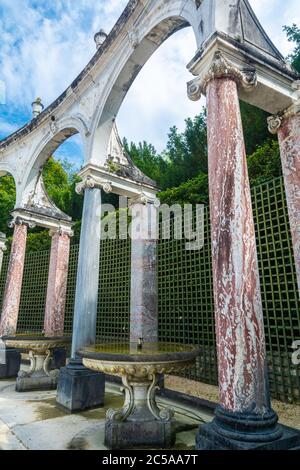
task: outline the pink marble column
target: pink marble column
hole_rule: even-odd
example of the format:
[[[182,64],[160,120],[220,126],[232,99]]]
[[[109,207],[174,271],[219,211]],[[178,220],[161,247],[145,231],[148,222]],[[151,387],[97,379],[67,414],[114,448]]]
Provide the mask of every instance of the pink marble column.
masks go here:
[[[51,251],[50,260],[45,314],[44,325],[44,330],[45,336],[62,336],[64,331],[64,320],[66,299],[68,270],[70,246],[70,234],[63,232],[55,231],[57,232],[51,233],[52,237]]]
[[[236,81],[229,76],[210,80],[207,85],[209,181],[210,191],[210,204],[214,293],[219,378],[220,404],[223,409],[232,413],[254,413],[262,416],[270,407],[266,371],[266,357],[264,328],[257,257],[256,245],[244,140]]]
[[[282,120],[281,126],[278,131],[278,135],[280,147],[283,172],[286,194],[290,224],[296,269],[299,293],[300,296],[300,112]]]
[[[18,318],[21,293],[25,257],[27,234],[27,225],[19,221],[15,221],[13,240],[11,250],[7,277],[2,309],[2,313],[0,327],[0,336],[11,335],[16,334]]]

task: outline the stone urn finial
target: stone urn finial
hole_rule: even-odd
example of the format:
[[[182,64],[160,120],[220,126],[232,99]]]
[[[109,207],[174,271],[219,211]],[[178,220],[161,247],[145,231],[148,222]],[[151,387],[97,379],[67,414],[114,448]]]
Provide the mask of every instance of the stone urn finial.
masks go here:
[[[105,41],[108,35],[107,35],[103,29],[99,29],[101,30],[95,34],[94,39],[97,48],[98,50]]]
[[[32,104],[32,110],[33,118],[35,118],[43,111],[44,107],[44,104],[43,106],[41,98],[38,97]]]

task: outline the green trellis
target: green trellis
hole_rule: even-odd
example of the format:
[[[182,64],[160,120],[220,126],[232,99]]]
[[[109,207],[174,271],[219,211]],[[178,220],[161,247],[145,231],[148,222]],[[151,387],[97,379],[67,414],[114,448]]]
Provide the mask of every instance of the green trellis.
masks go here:
[[[255,221],[268,356],[270,389],[273,397],[285,401],[300,402],[300,368],[292,365],[291,359],[292,351],[291,347],[294,340],[300,339],[300,304],[298,299],[297,286],[283,180],[279,178],[252,189],[253,210]],[[210,249],[209,210],[205,208],[204,247],[199,251],[185,251],[184,241],[160,240],[158,247],[159,323],[160,340],[165,340],[199,344],[202,348],[202,353],[196,367],[185,373],[187,377],[213,384],[217,384],[217,370],[214,327],[212,277]],[[102,241],[97,330],[98,337],[104,340],[128,340],[129,332],[130,284],[130,242],[121,240]],[[26,254],[25,268],[18,327],[21,330],[42,330],[48,272],[49,252],[38,252]],[[78,253],[78,245],[72,245],[70,257],[65,327],[66,332],[71,332],[74,302]],[[2,274],[0,278],[0,302],[2,301],[8,261],[8,254],[4,258]]]

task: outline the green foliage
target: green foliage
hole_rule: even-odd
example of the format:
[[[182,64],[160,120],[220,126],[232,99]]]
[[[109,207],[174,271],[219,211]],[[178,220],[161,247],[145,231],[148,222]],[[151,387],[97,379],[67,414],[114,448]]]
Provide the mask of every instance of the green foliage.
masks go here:
[[[153,145],[149,144],[145,141],[136,144],[131,141],[130,145],[125,137],[123,141],[124,148],[127,153],[130,157],[136,166],[146,175],[156,181],[159,186],[163,186],[163,176],[167,169],[167,162],[159,155],[157,153]]]
[[[269,139],[260,146],[258,146],[253,154],[248,157],[248,167],[250,182],[251,186],[255,186],[282,175],[282,170],[280,156],[279,146],[277,141]],[[177,187],[165,190],[159,194],[161,202],[171,205],[177,203],[182,204],[187,203],[198,204],[202,203],[207,204],[209,200],[208,181],[208,176],[204,173],[200,173],[198,176],[188,181],[183,183]]]
[[[6,234],[11,233],[11,230],[8,230],[8,226],[7,224],[9,220],[10,214],[14,207],[16,198],[16,192],[14,180],[12,176],[8,176],[0,177],[0,231]]]
[[[131,142],[130,146],[125,138],[124,143],[125,149],[135,164],[148,176],[156,181],[159,187],[163,190],[176,186],[196,176],[202,172],[207,174],[207,144],[206,121],[205,111],[193,119],[189,118],[185,121],[186,125],[183,133],[179,133],[175,126],[170,129],[166,149],[161,155],[158,155],[153,145],[144,142],[137,145]]]
[[[295,24],[291,25],[293,26],[284,26],[284,28],[283,28],[287,35],[288,40],[295,43],[295,48],[293,52],[289,57],[294,68],[294,69],[300,73],[300,28]]]
[[[165,190],[158,195],[161,202],[169,205],[189,203],[194,204],[208,204],[208,175],[203,173],[202,173],[194,178],[188,181],[183,183],[177,187]]]
[[[49,196],[56,205],[64,212],[69,215],[75,220],[79,219],[81,216],[83,200],[82,197],[76,194],[75,187],[79,179],[76,175],[71,173],[70,167],[68,168],[60,162],[51,157],[47,162],[43,170],[43,177],[46,189]]]
[[[252,186],[254,186],[270,180],[274,178],[282,175],[282,169],[280,157],[280,152],[278,142],[273,140],[267,140],[262,146],[258,147],[252,155],[248,157],[248,167],[250,182]]]
[[[186,126],[184,132],[180,134],[176,127],[172,127],[168,136],[168,140],[166,150],[164,153],[164,157],[168,163],[168,173],[165,177],[165,181],[164,188],[173,187],[179,185],[183,182],[195,177],[201,173],[207,173],[208,169],[207,152],[207,140],[206,115],[204,111],[193,119],[189,118],[185,120]]]
[[[251,155],[255,151],[257,147],[261,145],[267,140],[272,139],[277,140],[277,136],[272,137],[268,130],[267,121],[268,113],[247,103],[241,101],[240,104],[242,119],[245,142],[246,150],[247,155]]]

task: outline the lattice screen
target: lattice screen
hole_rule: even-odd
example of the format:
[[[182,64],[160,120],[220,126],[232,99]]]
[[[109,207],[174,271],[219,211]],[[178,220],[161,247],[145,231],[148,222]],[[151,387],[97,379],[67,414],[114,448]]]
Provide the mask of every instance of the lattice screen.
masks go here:
[[[258,253],[270,374],[270,388],[273,397],[286,401],[300,402],[300,368],[291,364],[292,342],[300,338],[300,303],[298,299],[296,278],[283,182],[280,178],[252,190],[252,197],[258,248]],[[160,240],[158,248],[159,267],[158,272],[159,296],[159,327],[160,339],[174,341],[199,344],[202,348],[202,353],[197,366],[186,374],[191,378],[214,384],[217,382],[210,247],[209,216],[207,208],[205,214],[205,239],[204,248],[200,251],[185,251],[182,241],[172,241]],[[128,338],[129,329],[130,281],[130,241],[104,241],[101,250],[101,265],[97,330],[98,337],[110,340],[123,340]],[[49,256],[46,252],[26,254],[24,280],[18,329],[41,330],[44,312]],[[74,244],[71,248],[65,328],[67,332],[71,332],[75,289],[78,252],[78,246]],[[0,301],[2,300],[8,261],[6,254],[0,279]]]

